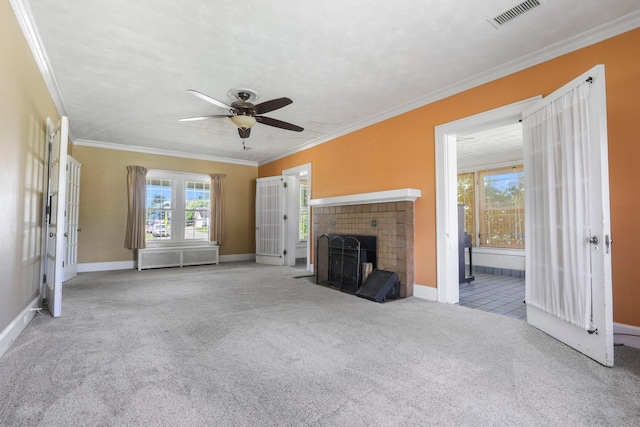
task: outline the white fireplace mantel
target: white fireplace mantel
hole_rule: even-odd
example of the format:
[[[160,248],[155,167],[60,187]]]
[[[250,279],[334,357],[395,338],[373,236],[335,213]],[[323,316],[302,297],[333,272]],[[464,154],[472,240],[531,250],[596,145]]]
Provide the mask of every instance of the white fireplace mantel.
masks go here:
[[[319,207],[342,206],[364,204],[393,202],[406,201],[410,201],[414,202],[417,198],[421,197],[421,190],[409,188],[375,192],[340,196],[310,200],[309,205],[313,207]]]

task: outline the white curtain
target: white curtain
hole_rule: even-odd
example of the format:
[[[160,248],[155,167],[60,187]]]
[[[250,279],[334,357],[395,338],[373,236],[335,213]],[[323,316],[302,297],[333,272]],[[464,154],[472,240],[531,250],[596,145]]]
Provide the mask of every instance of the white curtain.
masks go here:
[[[588,198],[589,190],[589,130],[587,102],[590,83],[584,82],[559,98],[550,100],[541,108],[523,119],[524,157],[526,196],[527,234],[526,245],[530,245],[527,262],[527,285],[526,302],[535,307],[581,328],[590,329],[591,317],[590,245],[587,240],[590,235]]]

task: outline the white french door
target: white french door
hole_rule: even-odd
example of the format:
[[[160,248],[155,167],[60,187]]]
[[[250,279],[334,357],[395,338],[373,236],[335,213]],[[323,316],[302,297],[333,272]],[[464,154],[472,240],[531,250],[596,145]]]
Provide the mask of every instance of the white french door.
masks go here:
[[[295,235],[290,229],[290,224],[294,224],[290,202],[292,195],[288,194],[295,190],[295,177],[289,176],[277,176],[257,179],[256,188],[256,262],[264,264],[295,266]]]
[[[606,366],[613,366],[613,331],[608,166],[605,82],[604,66],[598,65],[541,100],[523,112],[523,126],[526,180],[525,187],[526,219],[526,288],[527,322]]]
[[[65,246],[65,258],[63,264],[63,283],[77,276],[78,234],[80,230],[79,223],[79,206],[80,186],[81,164],[71,156],[67,156],[66,191],[66,197],[65,236],[66,241]]]
[[[63,264],[65,250],[65,209],[66,205],[65,194],[66,181],[65,177],[67,161],[68,117],[62,117],[58,125],[54,126],[52,120],[47,117],[47,135],[50,147],[48,195],[48,206],[49,218],[47,224],[46,252],[44,297],[47,301],[47,307],[53,317],[61,316]]]

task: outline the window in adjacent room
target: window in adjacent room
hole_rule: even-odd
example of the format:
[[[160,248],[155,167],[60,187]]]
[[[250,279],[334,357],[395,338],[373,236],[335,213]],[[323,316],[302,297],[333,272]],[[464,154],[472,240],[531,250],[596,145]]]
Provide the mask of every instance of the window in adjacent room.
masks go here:
[[[458,203],[463,204],[465,216],[464,219],[464,231],[472,236],[476,236],[475,209],[475,172],[467,172],[465,173],[458,174],[458,180],[457,184],[458,188]]]
[[[465,211],[465,229],[467,233],[474,235],[476,229],[478,230],[476,246],[485,247],[519,249],[524,249],[524,173],[522,165],[505,167],[458,174],[458,202],[469,206]],[[476,220],[474,212],[478,212]]]
[[[298,241],[303,242],[308,240],[309,224],[309,212],[307,200],[308,200],[308,180],[299,180],[299,230]]]

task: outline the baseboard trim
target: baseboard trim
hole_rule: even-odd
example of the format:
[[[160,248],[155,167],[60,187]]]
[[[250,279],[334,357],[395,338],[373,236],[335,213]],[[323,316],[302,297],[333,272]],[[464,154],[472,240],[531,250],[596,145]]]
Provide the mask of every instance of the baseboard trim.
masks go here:
[[[636,326],[628,325],[614,322],[614,344],[623,344],[626,346],[632,347],[640,349],[640,327]],[[636,336],[624,335],[619,335],[622,334],[630,334]]]
[[[116,262],[82,263],[78,264],[78,273],[106,271],[121,270],[130,270],[137,269],[137,263],[134,261],[120,261]],[[232,255],[219,255],[219,261],[222,262],[255,261],[255,254],[236,254]]]
[[[105,271],[120,270],[135,269],[135,261],[120,261],[116,262],[109,262],[87,263],[78,263],[78,273],[92,272]]]
[[[249,261],[255,261],[257,255],[253,254],[234,254],[232,255],[221,255],[220,258],[220,262],[228,262]]]
[[[7,350],[11,347],[14,341],[34,317],[35,317],[36,313],[35,309],[40,307],[40,296],[37,296],[0,334],[0,358],[4,355]]]
[[[422,285],[414,284],[413,289],[413,297],[415,297],[432,301],[437,301],[437,288]]]

